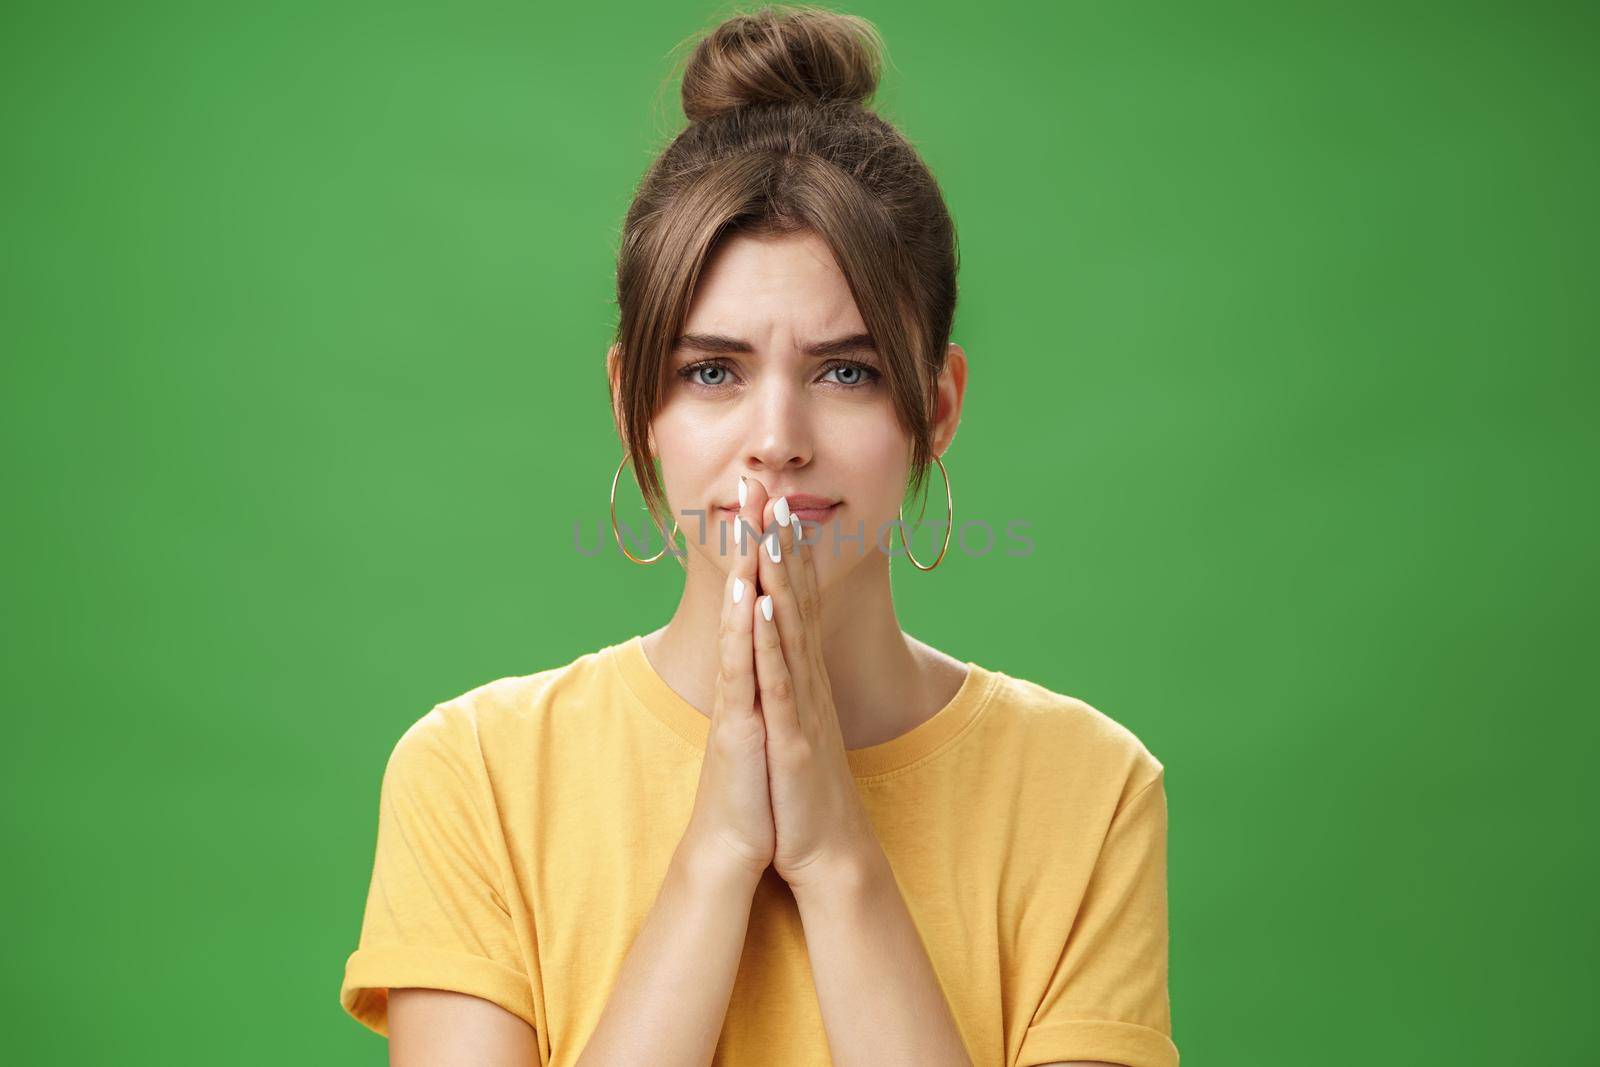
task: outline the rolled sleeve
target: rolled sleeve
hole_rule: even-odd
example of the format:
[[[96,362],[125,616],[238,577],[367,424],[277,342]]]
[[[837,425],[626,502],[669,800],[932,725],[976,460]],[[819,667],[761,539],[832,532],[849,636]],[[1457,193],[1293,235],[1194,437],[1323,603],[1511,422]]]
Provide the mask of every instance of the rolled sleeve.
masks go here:
[[[1037,1065],[1080,1060],[1101,1061],[1133,1067],[1177,1067],[1179,1060],[1178,1050],[1168,1034],[1138,1024],[1107,1020],[1084,1019],[1037,1024],[1030,1027],[1025,1034],[1017,1067],[1033,1067]]]
[[[339,996],[342,1009],[370,1029],[387,1037],[388,991],[392,988],[417,987],[450,990],[486,999],[538,1028],[529,973],[505,892],[508,862],[472,721],[459,709],[440,704],[414,724],[398,741],[386,766],[380,791],[376,854],[357,947],[347,958]]]
[[[1063,940],[1059,958],[1045,994],[1024,1035],[1016,1067],[1077,1060],[1100,1060],[1132,1067],[1177,1067],[1180,1053],[1172,1039],[1168,986],[1167,811],[1163,771],[1158,770],[1153,779],[1135,789],[1112,818],[1080,907]]]
[[[496,1004],[537,1028],[527,976],[494,960],[452,951],[426,948],[400,947],[392,948],[357,949],[347,960],[340,1004],[353,1017],[377,1033],[387,1037],[388,989],[414,987],[442,989],[473,995]]]

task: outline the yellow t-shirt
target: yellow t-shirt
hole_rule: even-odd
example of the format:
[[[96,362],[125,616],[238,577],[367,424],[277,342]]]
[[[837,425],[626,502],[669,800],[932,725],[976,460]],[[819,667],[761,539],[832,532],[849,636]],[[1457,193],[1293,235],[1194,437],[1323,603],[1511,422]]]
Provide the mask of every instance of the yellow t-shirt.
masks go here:
[[[417,986],[461,991],[495,1002],[535,1027],[541,1067],[573,1065],[599,1019],[626,954],[653,902],[691,810],[710,721],[657,674],[636,635],[554,669],[493,681],[437,705],[404,732],[387,762],[380,793],[375,863],[357,949],[348,957],[339,999],[346,1012],[385,1035],[387,988]],[[968,661],[969,674],[951,702],[898,738],[846,753],[868,812],[976,1067],[1023,1067],[1060,1060],[1101,1060],[1136,1067],[1176,1067],[1169,1008],[1164,768],[1131,731],[1082,701]],[[745,943],[714,1062],[723,1065],[806,1065],[831,1063],[797,907],[785,883],[769,867],[754,896]]]

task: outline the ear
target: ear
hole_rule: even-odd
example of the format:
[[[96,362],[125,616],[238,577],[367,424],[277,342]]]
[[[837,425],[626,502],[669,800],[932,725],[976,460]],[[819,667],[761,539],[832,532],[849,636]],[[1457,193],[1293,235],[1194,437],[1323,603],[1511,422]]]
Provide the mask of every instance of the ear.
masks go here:
[[[620,439],[626,440],[620,393],[621,356],[619,344],[613,343],[608,350],[606,358],[606,373],[610,391],[614,425]],[[656,450],[653,427],[647,433],[651,454],[654,455]]]
[[[931,438],[934,455],[941,455],[948,449],[958,428],[967,380],[968,365],[964,350],[959,344],[952,342],[948,344],[945,365],[941,370],[936,385],[938,400]]]
[[[614,425],[620,438],[624,436],[620,399],[620,345],[613,343],[608,350],[606,357],[606,374],[609,388]]]

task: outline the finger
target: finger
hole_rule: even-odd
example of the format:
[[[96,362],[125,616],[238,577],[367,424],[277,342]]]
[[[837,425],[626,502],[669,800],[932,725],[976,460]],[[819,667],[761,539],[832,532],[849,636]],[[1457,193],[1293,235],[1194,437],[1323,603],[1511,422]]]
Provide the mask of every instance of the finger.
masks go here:
[[[758,551],[756,531],[759,527],[759,517],[766,505],[765,487],[754,478],[741,476],[738,497],[742,501],[736,521],[736,529],[740,531],[740,548],[734,557],[732,572],[744,583],[740,614],[740,627],[736,635],[739,646],[738,660],[741,680],[741,691],[747,694],[747,706],[753,714],[759,715],[759,688],[754,672],[753,649],[753,621],[756,599],[759,594]]]
[[[725,622],[720,648],[720,665],[722,686],[728,706],[747,715],[756,714],[757,684],[755,679],[752,642],[754,602],[758,593],[755,551],[735,552],[725,583],[722,605]],[[735,529],[746,522],[751,506],[760,506],[750,491],[751,485],[741,485],[737,496],[745,501],[736,517]]]
[[[818,594],[813,558],[813,543],[807,539],[803,522],[798,515],[791,513],[790,520],[793,527],[791,542],[792,549],[784,553],[784,565],[789,577],[802,626],[808,638],[808,646],[814,654],[820,647],[818,643],[820,632],[820,598]]]
[[[756,672],[761,709],[769,739],[778,744],[788,743],[802,736],[794,683],[785,659],[771,595],[764,594],[758,599],[753,618],[754,628],[753,640]]]
[[[778,498],[774,503],[774,517],[759,560],[762,592],[772,597],[774,608],[774,620],[796,694],[796,700],[802,712],[807,705],[810,689],[811,666],[809,660],[812,650],[806,623],[802,616],[793,583],[791,567],[796,555],[793,539],[796,526],[778,523],[776,518],[784,499]]]
[[[754,670],[753,641],[753,617],[756,592],[751,579],[734,571],[728,575],[723,594],[721,631],[719,641],[720,673],[719,700],[714,702],[712,727],[714,732],[719,716],[737,717],[754,716],[757,686]]]
[[[767,504],[766,493],[763,484],[754,478],[741,476],[739,480],[739,498],[742,502],[734,524],[735,558],[734,567],[749,581],[754,583],[758,581],[757,561],[762,514]]]

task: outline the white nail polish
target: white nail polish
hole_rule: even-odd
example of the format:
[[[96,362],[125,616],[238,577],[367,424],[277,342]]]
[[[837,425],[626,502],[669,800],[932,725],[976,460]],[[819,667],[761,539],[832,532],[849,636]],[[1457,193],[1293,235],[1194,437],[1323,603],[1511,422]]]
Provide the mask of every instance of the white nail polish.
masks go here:
[[[770,595],[766,595],[760,599],[759,604],[763,616],[767,621],[771,621],[773,617],[773,612],[772,599]]]
[[[770,536],[768,544],[769,556],[773,563],[781,562],[781,555],[778,532],[774,531]]]
[[[779,525],[788,526],[791,520],[791,513],[787,501],[786,496],[778,498],[774,507],[774,514]]]
[[[733,538],[736,547],[742,547],[743,526],[743,522],[741,517],[736,516],[734,521]]]
[[[738,478],[738,500],[741,508],[745,506],[747,499],[747,486],[743,477]]]

